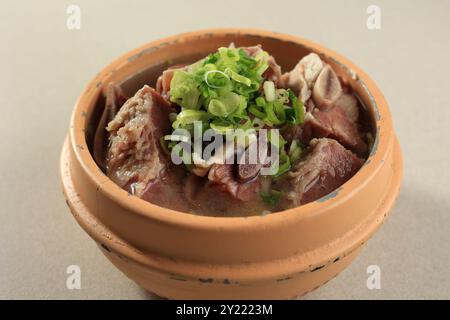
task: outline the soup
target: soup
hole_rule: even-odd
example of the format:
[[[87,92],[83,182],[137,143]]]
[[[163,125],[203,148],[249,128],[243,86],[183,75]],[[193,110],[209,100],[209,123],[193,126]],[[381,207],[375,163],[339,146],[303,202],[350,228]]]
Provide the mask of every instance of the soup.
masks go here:
[[[353,176],[362,166],[374,141],[368,114],[352,89],[338,76],[333,68],[314,53],[301,57],[293,69],[283,73],[275,58],[258,45],[237,48],[232,44],[202,58],[197,57],[186,63],[169,66],[161,72],[153,88],[146,84],[135,93],[114,83],[106,85],[104,98],[99,102],[98,121],[92,148],[96,162],[115,183],[133,195],[160,206],[194,214],[216,216],[243,216],[268,214],[302,205],[316,200],[335,190]]]

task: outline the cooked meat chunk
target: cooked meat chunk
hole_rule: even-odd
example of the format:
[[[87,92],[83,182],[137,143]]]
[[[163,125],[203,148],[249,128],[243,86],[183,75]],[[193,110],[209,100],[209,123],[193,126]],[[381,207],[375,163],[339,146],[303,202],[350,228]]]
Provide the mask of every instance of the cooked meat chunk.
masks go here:
[[[228,193],[233,196],[233,197],[242,201],[248,201],[253,199],[258,196],[258,194],[260,187],[258,179],[243,183],[238,181],[238,180],[235,176],[235,170],[234,165],[230,164],[214,164],[210,169],[208,175],[208,179],[210,182],[210,184],[216,187],[220,190]]]
[[[108,125],[107,129],[110,134],[110,144],[107,156],[107,175],[120,186],[138,196],[142,196],[149,183],[161,177],[168,164],[169,160],[161,148],[160,139],[163,135],[170,133],[171,128],[169,118],[171,107],[156,91],[146,85],[124,104],[115,117]]]
[[[121,88],[117,85],[111,82],[106,87],[104,94],[105,100],[105,104],[102,115],[100,119],[96,130],[94,139],[93,150],[94,158],[96,162],[103,171],[106,169],[105,158],[106,149],[109,135],[105,128],[108,123],[114,118],[118,111],[120,107],[124,104],[127,99]]]
[[[303,140],[303,126],[299,125],[288,125],[283,128],[280,132],[282,136],[289,144],[294,140],[304,141]]]
[[[260,52],[262,51],[262,46],[260,45],[256,45],[254,46],[244,47],[240,48],[242,49],[250,56],[255,56]],[[233,46],[234,48],[234,43]]]
[[[162,95],[166,100],[170,100],[169,99],[170,84],[173,77],[175,71],[180,70],[186,70],[186,67],[183,65],[176,65],[171,67],[170,67],[161,74],[158,78],[156,84],[156,91]]]
[[[367,145],[362,139],[358,130],[357,124],[349,119],[349,118],[343,109],[337,105],[326,111],[322,111],[316,108],[312,112],[308,112],[305,117],[304,131],[302,134],[302,141],[307,142],[313,138],[320,138],[324,137],[336,139],[338,141],[343,145],[359,155],[364,155],[367,149]]]
[[[268,154],[268,143],[266,135],[259,135],[254,141],[250,143],[246,150],[239,155],[237,159],[238,166],[237,171],[237,177],[239,182],[246,182],[254,179],[259,175],[262,168],[270,165],[267,158]]]
[[[358,101],[357,100],[353,94],[343,93],[334,103],[334,105],[339,107],[343,110],[344,110],[347,116],[351,121],[355,123],[358,121],[359,115]]]
[[[162,96],[167,97],[170,90],[170,83],[173,77],[173,76],[175,69],[166,69],[168,70],[163,71],[162,75],[158,77],[156,84],[156,88],[157,92],[161,94]]]
[[[113,83],[109,83],[106,89],[105,96],[106,99],[105,104],[105,110],[107,114],[107,121],[109,122],[114,119],[115,116],[122,105],[126,102],[127,98],[120,87],[120,86],[116,85]]]
[[[310,144],[307,156],[295,166],[285,179],[284,183],[284,188],[287,193],[285,207],[297,206],[316,200],[331,192],[351,178],[360,168],[364,161],[345,148],[335,140],[323,138],[321,139],[313,139]]]
[[[275,84],[279,84],[282,75],[281,68],[277,63],[274,57],[273,56],[269,56],[268,61],[267,60],[269,67],[262,76],[269,81],[273,81]]]
[[[258,163],[254,164],[239,164],[238,167],[238,180],[241,182],[246,182],[255,178],[259,173],[262,167],[262,164]]]
[[[318,55],[314,53],[311,53],[306,56],[302,58],[299,62],[291,71],[284,74],[281,79],[281,83],[283,87],[287,87],[292,89],[299,97],[303,103],[307,102],[311,96],[311,91],[313,88],[314,83],[319,75],[319,74],[324,67],[324,64]]]
[[[315,107],[316,108],[315,104],[313,100],[314,99],[309,99],[305,104],[305,111],[308,112],[312,111]]]
[[[315,103],[319,109],[324,110],[332,107],[334,102],[341,96],[342,92],[342,87],[338,77],[330,65],[326,65],[321,71],[316,80],[313,90],[313,98]]]

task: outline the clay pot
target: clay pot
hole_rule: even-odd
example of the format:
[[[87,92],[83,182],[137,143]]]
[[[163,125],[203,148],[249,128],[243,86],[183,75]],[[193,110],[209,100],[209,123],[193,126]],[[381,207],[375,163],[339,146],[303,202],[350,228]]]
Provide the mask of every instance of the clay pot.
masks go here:
[[[402,175],[402,156],[393,128],[390,114],[386,101],[372,80],[361,70],[347,59],[328,49],[298,37],[258,30],[224,29],[183,34],[156,41],[127,53],[102,70],[81,94],[75,106],[71,120],[69,133],[61,154],[61,174],[64,192],[72,214],[85,231],[95,240],[109,260],[126,275],[141,286],[163,297],[174,299],[227,299],[231,298],[276,299],[292,298],[315,289],[337,275],[352,261],[364,244],[383,222],[392,207],[398,194]],[[98,120],[102,86],[111,81],[121,84],[127,94],[131,95],[145,83],[153,85],[157,76],[170,64],[194,61],[221,46],[227,46],[231,41],[240,46],[260,44],[277,59],[284,71],[292,68],[301,57],[312,51],[318,53],[357,93],[369,110],[376,132],[374,147],[366,163],[357,174],[337,190],[319,200],[290,210],[263,216],[225,218],[198,216],[162,208],[130,195],[109,180],[94,162],[90,149],[93,128]]]

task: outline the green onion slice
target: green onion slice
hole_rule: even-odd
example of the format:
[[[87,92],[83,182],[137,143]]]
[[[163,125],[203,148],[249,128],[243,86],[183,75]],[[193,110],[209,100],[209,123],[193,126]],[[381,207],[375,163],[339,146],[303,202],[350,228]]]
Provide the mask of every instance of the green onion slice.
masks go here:
[[[291,89],[288,89],[289,99],[291,100],[293,111],[294,109],[294,115],[293,124],[297,124],[297,125],[305,123],[304,122],[304,108],[303,104],[295,95]]]
[[[185,126],[189,124],[193,124],[196,121],[204,122],[208,122],[211,116],[206,111],[196,110],[187,109],[182,111],[177,115],[177,119],[173,122],[172,126],[174,129]]]
[[[280,191],[274,190],[269,191],[271,192],[261,192],[260,195],[262,200],[268,205],[272,207],[273,207],[277,206],[282,197],[282,193]]]
[[[268,102],[274,101],[276,99],[276,95],[275,86],[274,82],[270,81],[265,81],[263,84],[264,93],[265,97]]]
[[[205,71],[204,80],[205,82],[209,87],[214,88],[221,88],[226,86],[230,79],[228,75],[225,73],[219,70],[210,70],[206,72]],[[210,76],[211,74],[215,76],[215,78],[219,78],[213,81]]]
[[[286,120],[286,116],[284,106],[280,103],[278,101],[275,101],[267,103],[266,108],[267,120],[268,120],[275,125],[279,125],[283,124]]]
[[[288,154],[290,159],[291,164],[292,163],[294,163],[300,158],[302,151],[302,149],[300,144],[297,140],[293,140],[290,145]]]
[[[229,92],[217,99],[213,99],[209,101],[208,108],[208,112],[215,116],[220,117],[226,117],[231,114],[242,104],[242,100],[239,95],[233,92]]]
[[[251,86],[252,82],[251,79],[250,79],[239,74],[233,70],[229,68],[226,68],[224,72],[228,75],[235,81],[243,84],[247,86]]]
[[[279,157],[279,165],[277,173],[276,172],[274,176],[275,178],[279,177],[290,170],[291,166],[290,160],[289,156],[285,153],[281,153]]]
[[[234,125],[231,123],[221,120],[217,119],[219,120],[215,120],[210,123],[210,127],[217,132],[222,134],[226,134],[227,131],[233,129],[234,129]]]
[[[251,113],[258,118],[262,119],[261,120],[265,119],[266,115],[263,109],[255,105],[251,105],[248,109],[250,113]]]

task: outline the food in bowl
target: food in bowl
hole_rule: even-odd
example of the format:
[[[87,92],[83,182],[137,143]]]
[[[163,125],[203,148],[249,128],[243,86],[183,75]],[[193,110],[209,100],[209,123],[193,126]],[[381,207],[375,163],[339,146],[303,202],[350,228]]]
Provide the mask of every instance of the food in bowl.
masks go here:
[[[373,139],[367,112],[358,98],[334,70],[314,52],[304,56],[292,70],[283,74],[275,59],[259,45],[237,48],[232,44],[228,47],[221,47],[204,58],[189,65],[171,66],[158,77],[155,88],[145,85],[131,97],[127,99],[119,86],[111,83],[107,87],[104,111],[97,132],[95,154],[98,162],[114,182],[130,193],[152,203],[175,210],[203,215],[224,216],[241,216],[265,214],[298,206],[319,199],[339,187],[354,175],[363,164]],[[196,132],[201,139],[196,151]]]

